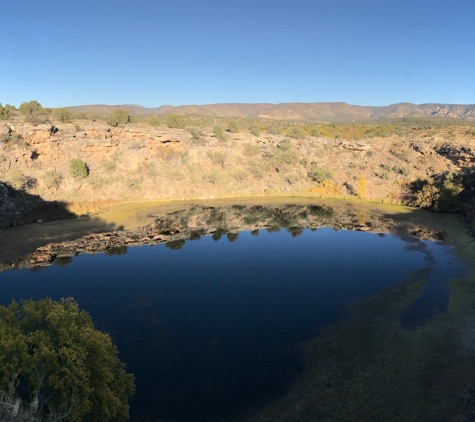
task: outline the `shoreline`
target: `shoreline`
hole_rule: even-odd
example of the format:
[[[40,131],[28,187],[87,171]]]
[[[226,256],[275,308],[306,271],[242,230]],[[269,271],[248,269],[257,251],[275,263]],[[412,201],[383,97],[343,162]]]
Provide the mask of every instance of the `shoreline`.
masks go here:
[[[204,215],[210,208],[223,209],[239,206],[246,207],[257,206],[271,208],[277,207],[318,205],[331,208],[337,213],[350,213],[363,222],[361,228],[366,231],[376,231],[375,227],[365,225],[364,221],[387,219],[440,230],[446,219],[455,218],[450,215],[443,215],[404,206],[338,199],[288,196],[268,197],[248,197],[159,202],[124,203],[111,205],[98,212],[80,216],[74,219],[58,220],[43,223],[29,224],[11,228],[0,234],[0,262],[14,261],[32,253],[39,248],[56,243],[80,241],[86,237],[96,237],[107,233],[124,237],[126,232],[130,235],[160,221],[166,220],[175,213],[186,212],[196,207],[201,208]],[[200,218],[201,213],[194,213],[195,218]],[[181,227],[180,233],[185,228]]]

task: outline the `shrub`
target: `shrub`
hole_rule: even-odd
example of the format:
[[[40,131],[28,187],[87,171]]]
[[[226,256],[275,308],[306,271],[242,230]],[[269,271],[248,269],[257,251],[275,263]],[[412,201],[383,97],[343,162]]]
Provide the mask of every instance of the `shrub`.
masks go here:
[[[227,130],[231,133],[238,133],[240,130],[240,126],[236,121],[232,120],[233,121],[228,122],[228,128]]]
[[[160,125],[161,123],[160,119],[157,116],[153,115],[155,116],[151,116],[147,119],[147,123],[150,125],[155,127]]]
[[[131,119],[131,117],[129,113],[125,110],[121,109],[117,109],[108,117],[106,121],[110,126],[115,127],[119,125],[117,124],[125,124],[130,123]]]
[[[74,126],[76,132],[78,132],[82,130],[80,126],[78,126],[80,125],[76,123]]]
[[[260,148],[259,146],[254,144],[247,143],[243,145],[243,148],[242,153],[247,156],[252,156],[256,155],[260,153]]]
[[[221,175],[217,173],[210,173],[204,176],[205,180],[215,185],[217,184],[221,177]]]
[[[204,145],[206,144],[206,140],[203,138],[203,134],[200,130],[196,129],[192,129],[191,131],[190,129],[191,139],[192,143],[200,145]]]
[[[317,183],[321,183],[326,180],[331,179],[334,177],[332,171],[324,167],[318,167],[318,165],[314,165],[310,171],[308,173],[308,177],[313,181]]]
[[[168,115],[166,119],[166,123],[169,128],[178,128],[180,129],[185,128],[186,124],[186,120],[183,116],[179,115]]]
[[[246,181],[248,177],[248,173],[244,171],[240,171],[233,173],[233,175],[232,175],[236,181],[240,183]]]
[[[293,150],[287,150],[278,156],[277,159],[278,162],[290,165],[294,165],[298,163],[300,158],[300,156],[298,152]]]
[[[302,139],[306,138],[307,134],[303,128],[299,126],[292,126],[288,131],[288,136],[294,139]]]
[[[254,135],[255,136],[260,136],[260,128],[256,125],[252,125],[250,128],[250,133]]]
[[[62,175],[55,170],[53,169],[46,171],[43,175],[43,179],[45,183],[45,185],[49,188],[58,188],[62,180]]]
[[[16,189],[24,189],[28,183],[28,179],[23,173],[16,169],[12,169],[8,174],[8,178],[12,186]]]
[[[285,139],[280,142],[279,141],[278,147],[280,150],[285,151],[289,150],[292,146],[292,144],[290,140],[289,139]]]
[[[11,132],[11,133],[5,135],[1,137],[0,138],[0,142],[3,142],[8,143],[14,145],[18,145],[25,146],[28,144],[27,143],[20,134],[15,133]]]
[[[0,373],[0,396],[7,397],[10,402],[16,403],[16,408],[13,413],[3,399],[0,405],[0,414],[7,414],[9,419],[2,417],[2,421],[6,420],[27,421],[58,421],[64,419],[71,422],[90,421],[127,420],[129,410],[128,399],[134,392],[134,376],[126,373],[124,364],[118,359],[118,352],[109,335],[95,329],[90,316],[84,311],[80,311],[76,302],[70,298],[56,302],[50,299],[43,299],[36,302],[27,299],[20,304],[13,302],[7,307],[0,306]],[[18,413],[25,416],[18,418]]]
[[[89,177],[88,178],[88,183],[95,189],[101,188],[104,184],[105,180],[101,177],[97,175],[93,175]]]
[[[83,161],[81,159],[75,158],[70,160],[69,164],[69,168],[70,174],[73,178],[80,179],[86,178],[89,174],[89,170],[87,164]]]
[[[127,188],[131,190],[140,190],[141,188],[141,182],[139,179],[133,178],[129,178],[124,181],[124,182]]]
[[[223,153],[218,151],[216,152],[209,151],[207,155],[211,160],[213,164],[215,164],[219,165],[223,168],[225,167],[226,159],[226,155]]]
[[[439,189],[432,183],[426,180],[417,179],[419,180],[411,182],[409,186],[413,196],[411,203],[411,205],[416,206],[422,208],[430,208],[434,206],[437,202],[440,196]]]
[[[40,103],[34,100],[33,100],[29,102],[23,102],[20,106],[18,110],[21,115],[29,116],[42,111],[44,109],[43,108]]]
[[[72,113],[65,108],[58,108],[53,111],[53,117],[57,120],[63,123],[70,123],[72,119]]]
[[[75,119],[83,120],[87,120],[88,118],[88,117],[87,113],[83,112],[76,112],[72,114]]]
[[[309,128],[309,135],[313,137],[319,137],[321,134],[319,128],[317,126],[313,126]]]
[[[105,171],[110,172],[115,171],[117,168],[117,166],[115,162],[106,160],[102,160],[101,163],[102,166]]]
[[[249,171],[254,178],[258,179],[262,179],[267,172],[268,170],[268,164],[264,163],[261,160],[260,162],[252,161],[247,166],[248,171]]]
[[[280,135],[282,132],[282,128],[276,124],[272,124],[267,127],[267,132],[270,134],[276,135]]]
[[[11,115],[11,113],[9,109],[5,107],[0,103],[0,120],[6,120],[10,119]]]
[[[222,127],[220,126],[215,126],[213,129],[213,133],[218,140],[224,140],[224,132]]]
[[[384,170],[381,172],[377,173],[377,176],[384,180],[389,180],[391,178],[392,172],[391,170]]]
[[[395,169],[398,173],[405,177],[409,176],[411,172],[411,169],[407,166],[400,166]]]
[[[21,104],[18,110],[20,114],[25,116],[25,121],[33,123],[44,123],[48,121],[46,116],[51,113],[51,109],[44,109],[39,102],[33,100],[29,102],[25,102]]]

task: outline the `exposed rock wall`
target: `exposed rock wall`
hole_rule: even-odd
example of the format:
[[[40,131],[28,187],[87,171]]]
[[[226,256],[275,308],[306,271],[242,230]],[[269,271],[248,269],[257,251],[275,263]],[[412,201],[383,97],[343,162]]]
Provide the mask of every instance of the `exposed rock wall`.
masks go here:
[[[453,143],[434,136],[429,138],[424,134],[409,137],[369,138],[364,141],[332,139],[317,137],[295,139],[282,135],[264,134],[257,136],[247,132],[226,133],[223,140],[217,139],[209,128],[200,129],[198,138],[186,129],[154,128],[148,125],[128,125],[112,128],[102,123],[81,121],[83,128],[69,124],[59,124],[56,131],[49,125],[36,126],[20,122],[13,128],[5,126],[3,140],[0,144],[0,181],[15,186],[15,172],[28,180],[20,190],[49,202],[54,201],[79,204],[91,203],[130,202],[247,196],[262,196],[303,195],[378,200],[394,203],[401,203],[407,195],[405,187],[409,181],[430,177],[474,162],[475,139],[462,128],[458,134],[461,138]],[[69,161],[76,157],[88,164],[89,176],[84,179],[75,179],[69,172]],[[9,203],[3,200],[0,228],[22,222],[15,215],[16,210]],[[329,180],[316,181],[309,176],[316,167],[325,170]],[[58,183],[49,183],[46,176],[54,170]],[[362,192],[356,188],[362,178],[367,188]],[[25,201],[25,210],[32,211]]]

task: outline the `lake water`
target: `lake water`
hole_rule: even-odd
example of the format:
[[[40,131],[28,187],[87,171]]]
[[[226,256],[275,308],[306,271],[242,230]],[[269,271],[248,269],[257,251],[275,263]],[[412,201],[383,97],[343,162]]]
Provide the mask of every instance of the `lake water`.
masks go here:
[[[323,328],[342,322],[348,316],[347,305],[408,279],[416,271],[425,269],[428,281],[420,295],[398,314],[394,321],[409,330],[422,326],[435,314],[445,312],[448,302],[448,280],[466,274],[466,267],[459,262],[448,244],[403,235],[362,231],[339,230],[302,223],[302,219],[293,219],[273,218],[266,214],[264,223],[260,208],[259,218],[250,221],[251,212],[240,219],[246,223],[240,229],[234,219],[231,232],[229,218],[225,230],[218,224],[224,220],[210,210],[217,228],[209,229],[210,218],[206,226],[209,233],[187,214],[187,220],[193,220],[200,235],[191,236],[194,240],[173,238],[167,243],[112,249],[113,253],[84,254],[57,261],[45,268],[6,271],[0,274],[0,302],[7,305],[12,299],[52,297],[74,297],[81,307],[89,311],[97,327],[110,333],[118,347],[121,359],[136,377],[136,394],[131,403],[131,420],[199,422],[228,418],[285,393],[302,368],[299,346],[307,340],[318,336]],[[360,222],[357,227],[373,227],[375,222]],[[350,220],[363,220],[356,213]],[[177,221],[184,221],[183,213]]]

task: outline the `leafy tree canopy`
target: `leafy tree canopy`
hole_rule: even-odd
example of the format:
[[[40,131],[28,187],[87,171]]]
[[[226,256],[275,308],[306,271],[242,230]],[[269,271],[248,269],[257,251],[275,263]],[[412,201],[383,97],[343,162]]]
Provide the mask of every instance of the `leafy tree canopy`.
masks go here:
[[[54,118],[63,123],[70,123],[73,117],[72,113],[65,108],[58,108],[53,111],[53,114]]]
[[[25,115],[25,121],[33,123],[45,123],[47,115],[51,114],[52,109],[48,108],[43,108],[40,103],[34,100],[30,100],[32,101],[22,103],[18,110],[20,114]]]
[[[43,110],[43,108],[40,103],[34,100],[30,100],[32,101],[22,103],[19,108],[19,112],[20,114],[28,116],[28,115],[32,115]]]
[[[29,415],[36,413],[36,419],[5,418],[1,420],[35,420],[39,421],[62,420],[73,422],[87,421],[94,422],[114,420],[125,421],[128,416],[128,399],[134,392],[133,375],[126,373],[124,364],[120,362],[117,351],[108,334],[95,330],[91,318],[87,312],[80,311],[76,302],[70,298],[56,302],[50,299],[44,299],[37,302],[28,299],[20,304],[13,302],[7,307],[0,305],[0,397],[4,397],[0,405],[0,414],[7,415],[9,409],[5,398],[16,404],[16,415],[22,415],[22,410],[29,408]]]
[[[70,160],[69,164],[69,168],[71,176],[77,179],[82,179],[86,178],[89,174],[89,170],[87,165],[85,162],[78,158],[74,158]]]
[[[117,124],[125,124],[130,123],[131,119],[131,117],[129,113],[125,110],[121,109],[117,109],[111,114],[107,120],[106,120],[109,125],[115,127],[119,125]]]
[[[168,115],[166,119],[166,123],[169,128],[185,128],[186,124],[186,120],[183,116],[179,115]]]
[[[4,107],[0,102],[0,120],[6,120],[10,119],[11,115],[11,111],[9,107],[8,109],[8,105]]]

